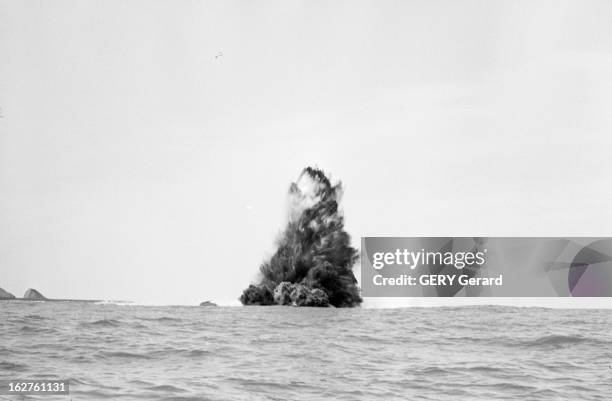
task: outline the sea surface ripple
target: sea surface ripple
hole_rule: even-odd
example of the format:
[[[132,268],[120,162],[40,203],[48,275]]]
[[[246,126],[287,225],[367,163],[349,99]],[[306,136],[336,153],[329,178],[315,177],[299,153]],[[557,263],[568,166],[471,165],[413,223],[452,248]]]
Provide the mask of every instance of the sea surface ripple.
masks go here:
[[[0,303],[0,379],[70,379],[70,396],[25,396],[24,400],[321,400],[596,400],[611,400],[612,394],[612,310],[570,310],[487,306],[447,308],[358,309],[271,307],[164,307],[13,301]],[[5,395],[1,399],[23,399]]]

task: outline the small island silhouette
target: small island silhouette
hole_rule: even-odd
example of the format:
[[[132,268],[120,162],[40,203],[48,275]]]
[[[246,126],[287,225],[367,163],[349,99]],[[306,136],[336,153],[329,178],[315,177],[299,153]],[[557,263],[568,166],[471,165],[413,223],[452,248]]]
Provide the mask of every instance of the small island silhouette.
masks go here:
[[[5,301],[38,301],[61,302],[87,302],[85,303],[102,302],[99,300],[93,300],[71,299],[54,299],[45,297],[41,292],[35,289],[31,288],[27,290],[21,298],[16,297],[11,293],[1,288],[0,289],[0,300]]]

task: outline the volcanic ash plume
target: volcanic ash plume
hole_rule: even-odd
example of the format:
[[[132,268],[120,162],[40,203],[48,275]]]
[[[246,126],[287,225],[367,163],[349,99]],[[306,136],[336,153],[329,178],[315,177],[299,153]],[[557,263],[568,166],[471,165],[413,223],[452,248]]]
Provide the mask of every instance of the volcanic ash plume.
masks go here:
[[[308,167],[303,170],[296,183],[291,184],[289,191],[289,221],[278,241],[278,248],[270,260],[263,263],[260,268],[260,283],[246,288],[239,300],[246,305],[269,305],[324,306],[349,307],[358,306],[362,301],[352,268],[358,257],[358,250],[350,246],[350,236],[344,230],[344,221],[338,207],[342,192],[341,183],[333,185],[321,170]]]

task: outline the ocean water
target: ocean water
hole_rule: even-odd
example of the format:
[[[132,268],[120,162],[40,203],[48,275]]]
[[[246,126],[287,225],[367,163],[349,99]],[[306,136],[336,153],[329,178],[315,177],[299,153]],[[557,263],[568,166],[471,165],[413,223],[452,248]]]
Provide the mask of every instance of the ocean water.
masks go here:
[[[319,309],[283,307],[149,307],[66,303],[0,302],[0,379],[70,379],[70,396],[25,396],[25,400],[444,400],[612,400],[612,310],[566,310],[535,308],[486,307],[376,309]],[[4,395],[1,399],[23,399]]]

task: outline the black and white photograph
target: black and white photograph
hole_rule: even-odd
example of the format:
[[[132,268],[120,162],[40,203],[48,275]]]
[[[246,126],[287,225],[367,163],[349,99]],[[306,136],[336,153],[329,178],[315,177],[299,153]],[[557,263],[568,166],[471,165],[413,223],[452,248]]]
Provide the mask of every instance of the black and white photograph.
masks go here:
[[[0,0],[0,401],[289,401],[342,400],[488,401],[612,401],[612,2],[601,0],[248,0]]]

